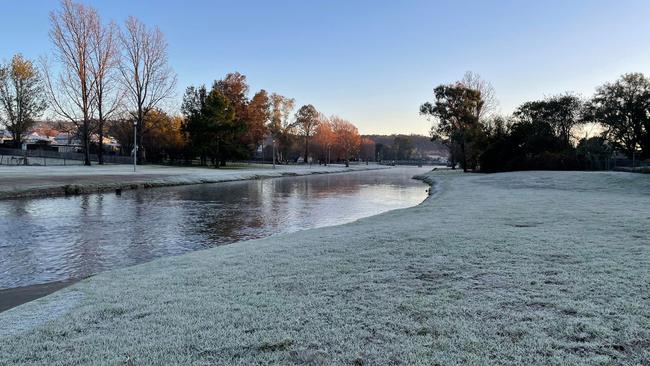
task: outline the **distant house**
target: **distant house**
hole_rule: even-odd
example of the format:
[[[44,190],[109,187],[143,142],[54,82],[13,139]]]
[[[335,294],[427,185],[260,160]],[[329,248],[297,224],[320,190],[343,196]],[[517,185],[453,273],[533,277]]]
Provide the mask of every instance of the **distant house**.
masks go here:
[[[50,145],[53,141],[54,143],[54,139],[42,134],[36,132],[32,132],[27,134],[27,136],[25,136],[24,140],[27,144]]]
[[[11,141],[13,139],[11,134],[8,130],[4,129],[0,129],[0,144]]]
[[[81,142],[79,138],[74,134],[67,132],[59,132],[54,138],[56,146],[57,145],[81,145]]]
[[[58,152],[78,152],[82,151],[81,148],[81,142],[76,135],[68,132],[59,132],[54,138],[54,146]]]
[[[114,152],[116,153],[120,151],[121,146],[114,137],[104,135],[103,139],[103,143],[104,151]],[[99,143],[99,137],[97,134],[93,134],[92,136],[91,134],[91,142],[95,144]]]

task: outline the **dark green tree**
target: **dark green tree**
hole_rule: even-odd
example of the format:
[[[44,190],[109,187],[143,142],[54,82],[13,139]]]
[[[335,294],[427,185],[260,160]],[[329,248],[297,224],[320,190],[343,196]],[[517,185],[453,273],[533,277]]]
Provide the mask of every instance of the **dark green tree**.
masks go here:
[[[296,115],[296,119],[294,124],[298,132],[304,139],[304,143],[305,153],[304,158],[305,163],[309,162],[308,161],[309,155],[309,146],[310,140],[313,135],[314,134],[319,123],[318,112],[313,105],[309,104],[310,105],[304,105],[297,111]]]
[[[650,80],[640,73],[628,73],[613,83],[607,83],[599,87],[592,99],[588,102],[587,107],[586,119],[603,125],[606,130],[604,135],[616,148],[620,149],[631,157],[641,148],[644,159],[650,157]]]
[[[486,139],[487,144],[480,157],[480,166],[482,172],[494,172],[535,169],[540,170],[563,170],[575,168],[574,159],[575,155],[572,150],[567,150],[563,141],[556,136],[554,130],[550,124],[544,121],[535,119],[531,120],[523,119],[518,119],[511,125],[500,125],[490,130]]]
[[[248,95],[250,89],[247,83],[246,76],[238,72],[229,73],[222,79],[215,81],[213,85],[213,89],[218,91],[227,98],[235,114],[235,121],[239,128],[247,132],[238,135],[239,144],[246,147],[247,151],[244,157],[247,158],[255,151],[262,138],[264,126],[260,126],[260,122],[253,116],[249,116],[249,106],[250,102]]]
[[[571,132],[574,126],[581,122],[581,102],[578,98],[570,94],[564,94],[537,101],[526,102],[517,108],[511,120],[498,117],[486,122],[485,133],[485,146],[480,157],[480,166],[482,172],[492,172],[522,170],[559,170],[580,169],[580,164],[576,157],[575,150],[571,143]]]
[[[523,104],[514,112],[514,116],[520,121],[534,124],[545,123],[551,127],[556,137],[568,148],[571,146],[572,131],[574,127],[582,122],[582,118],[583,104],[579,97],[569,93],[548,97],[544,100],[527,102]]]
[[[200,156],[202,165],[206,164],[209,157],[215,167],[224,166],[227,160],[233,158],[239,158],[246,155],[246,146],[242,144],[239,138],[246,130],[245,126],[238,122],[235,117],[235,111],[228,99],[215,87],[208,94],[204,86],[198,88],[192,87],[188,88],[185,95],[182,108],[185,119],[183,129],[186,134],[195,153]]]

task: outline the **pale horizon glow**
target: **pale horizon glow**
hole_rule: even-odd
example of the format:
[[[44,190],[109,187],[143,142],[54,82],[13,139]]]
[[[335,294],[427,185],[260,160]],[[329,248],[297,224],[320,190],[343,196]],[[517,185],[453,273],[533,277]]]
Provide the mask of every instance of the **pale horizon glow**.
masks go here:
[[[310,103],[326,115],[338,115],[355,123],[363,134],[428,133],[431,124],[418,113],[419,104],[431,99],[434,86],[457,81],[470,69],[494,85],[502,113],[510,113],[521,103],[568,90],[588,98],[598,86],[628,72],[650,73],[650,25],[647,21],[650,2],[637,0],[612,1],[594,0],[528,2],[516,1],[411,1],[407,2],[341,1],[306,2],[302,1],[258,2],[89,0],[80,2],[96,7],[104,19],[122,24],[128,15],[134,15],[150,26],[158,26],[166,35],[169,45],[170,64],[178,75],[177,96],[170,103],[177,111],[184,90],[188,85],[209,84],[229,72],[238,71],[247,76],[252,94],[261,88],[295,98],[298,105]],[[32,60],[51,53],[48,13],[60,5],[56,1],[24,0],[3,3],[4,18],[0,24],[0,61],[20,52]]]

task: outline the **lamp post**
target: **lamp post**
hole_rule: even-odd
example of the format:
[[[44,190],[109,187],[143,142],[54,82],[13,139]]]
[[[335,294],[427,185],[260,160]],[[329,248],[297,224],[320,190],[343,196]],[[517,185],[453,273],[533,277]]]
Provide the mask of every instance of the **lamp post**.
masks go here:
[[[139,123],[135,119],[133,124],[134,126],[134,139],[133,158],[133,171],[136,172],[137,162],[137,152],[138,148],[137,143],[137,124]]]
[[[275,138],[273,138],[272,141],[272,155],[273,167],[275,170],[276,166],[275,161],[276,156],[275,149]]]

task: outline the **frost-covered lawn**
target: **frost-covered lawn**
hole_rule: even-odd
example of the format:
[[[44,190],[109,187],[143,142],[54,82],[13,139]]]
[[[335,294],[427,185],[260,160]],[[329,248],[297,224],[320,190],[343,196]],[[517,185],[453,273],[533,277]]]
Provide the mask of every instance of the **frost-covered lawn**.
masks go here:
[[[531,172],[488,175],[465,175],[445,172],[432,174],[438,194],[416,207],[387,213],[342,226],[318,229],[191,253],[96,276],[50,296],[0,314],[0,364],[224,364],[397,364],[446,365],[527,364],[642,365],[650,362],[650,175],[622,173]]]
[[[118,188],[128,189],[142,187],[151,187],[218,182],[290,175],[304,175],[384,168],[386,166],[358,164],[347,168],[343,165],[321,166],[317,165],[277,165],[275,169],[269,164],[249,164],[241,163],[230,165],[221,169],[198,167],[174,167],[154,165],[139,166],[135,174],[131,165],[94,165],[90,167],[78,166],[0,166],[0,198],[86,193],[110,190]]]

